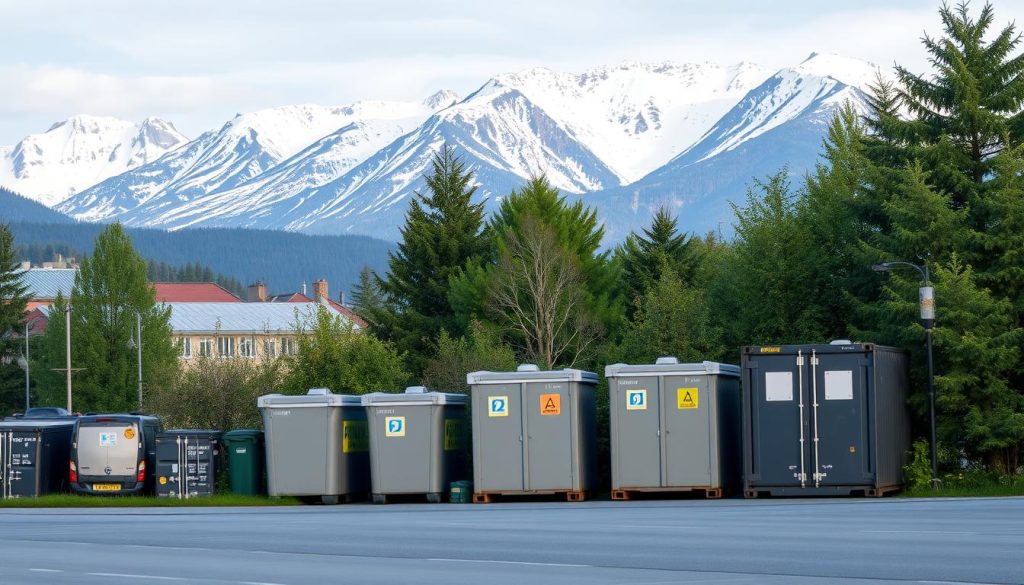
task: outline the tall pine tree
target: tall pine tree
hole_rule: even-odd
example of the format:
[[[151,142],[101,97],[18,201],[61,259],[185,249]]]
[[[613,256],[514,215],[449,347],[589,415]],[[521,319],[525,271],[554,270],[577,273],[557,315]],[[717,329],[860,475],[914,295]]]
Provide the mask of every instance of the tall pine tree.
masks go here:
[[[24,408],[24,379],[22,370],[16,364],[24,340],[18,335],[25,313],[27,301],[26,288],[22,280],[17,262],[13,235],[7,225],[0,223],[0,416],[14,410]]]
[[[69,299],[58,298],[53,307],[42,345],[42,353],[38,371],[46,373],[39,395],[45,405],[61,405],[65,403],[63,374],[53,371],[65,367],[65,330],[63,312],[67,301],[71,307],[72,368],[79,369],[73,376],[73,407],[79,411],[99,411],[114,412],[138,409],[137,390],[136,312],[142,315],[142,351],[143,389],[170,382],[177,368],[177,351],[171,341],[170,308],[156,304],[154,288],[146,280],[146,264],[134,249],[131,240],[120,224],[111,224],[98,235],[92,257],[83,258]]]
[[[481,233],[484,214],[483,204],[472,202],[477,187],[472,184],[472,174],[450,146],[445,145],[433,159],[431,172],[426,178],[427,194],[417,194],[410,204],[405,223],[401,230],[402,239],[396,252],[390,254],[388,274],[380,283],[393,318],[380,324],[388,329],[384,333],[410,358],[409,368],[417,374],[421,371],[425,356],[430,355],[442,328],[455,335],[463,334],[448,300],[449,279],[458,274],[465,266],[479,262],[488,249]]]
[[[660,279],[662,267],[669,267],[682,282],[688,283],[693,279],[700,264],[701,260],[695,240],[678,231],[678,221],[667,208],[661,208],[655,213],[651,226],[644,228],[640,234],[633,233],[628,236],[621,249],[624,294],[628,316],[632,316],[640,299]]]

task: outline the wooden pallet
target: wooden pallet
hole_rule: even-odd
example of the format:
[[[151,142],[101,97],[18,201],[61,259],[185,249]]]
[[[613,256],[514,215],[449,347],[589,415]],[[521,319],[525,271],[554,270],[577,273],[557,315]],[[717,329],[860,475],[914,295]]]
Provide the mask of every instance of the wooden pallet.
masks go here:
[[[581,502],[587,500],[591,495],[589,491],[567,491],[529,492],[479,492],[473,494],[473,504],[481,503],[488,504],[506,497],[530,497],[557,496],[564,495],[567,502]]]
[[[665,489],[659,488],[648,489],[613,490],[611,493],[611,500],[627,501],[633,499],[641,494],[663,495],[668,497],[677,496],[681,494],[702,494],[705,499],[720,499],[723,493],[721,488],[673,488]]]

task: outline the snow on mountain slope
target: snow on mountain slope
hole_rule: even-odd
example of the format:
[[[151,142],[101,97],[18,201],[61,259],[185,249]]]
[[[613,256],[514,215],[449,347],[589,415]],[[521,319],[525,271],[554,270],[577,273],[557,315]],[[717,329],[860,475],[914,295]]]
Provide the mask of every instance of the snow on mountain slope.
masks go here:
[[[160,225],[172,228],[218,225],[233,225],[327,233],[355,230],[361,233],[395,236],[409,196],[423,185],[423,177],[435,153],[446,143],[455,147],[483,187],[478,195],[505,194],[535,174],[545,173],[554,184],[565,190],[578,193],[620,183],[619,177],[591,152],[581,145],[565,127],[544,112],[517,90],[489,83],[465,100],[430,117],[421,127],[402,137],[335,180],[255,210],[239,205],[223,213],[223,203],[216,194],[181,213],[161,218]]]
[[[327,165],[351,165],[378,149],[406,129],[423,120],[429,113],[429,107],[419,103],[382,102],[361,102],[344,107],[327,107],[311,105],[281,107],[239,115],[218,130],[205,133],[193,142],[153,163],[98,184],[63,204],[61,210],[77,218],[90,221],[120,219],[131,225],[160,225],[159,216],[186,207],[192,202],[215,192],[229,191],[265,174],[270,169],[338,129],[366,120],[379,122],[380,132],[368,132],[365,140],[338,141],[320,161],[333,157]]]
[[[373,155],[396,138],[415,129],[433,112],[450,106],[459,98],[454,92],[440,91],[421,102],[360,102],[346,108],[352,121],[253,179],[228,189],[217,190],[190,203],[161,209],[160,205],[144,204],[123,214],[121,220],[130,225],[175,226],[199,221],[209,223],[244,215],[260,218],[272,213],[275,206],[306,191],[330,182]]]
[[[743,203],[747,187],[753,178],[763,178],[787,166],[794,179],[812,169],[818,159],[827,126],[838,109],[847,102],[864,111],[866,87],[875,79],[876,68],[869,63],[832,56],[814,54],[798,67],[781,70],[749,93],[696,144],[662,167],[631,185],[586,196],[601,210],[609,236],[617,238],[648,223],[654,210],[665,205],[679,214],[680,228],[698,233],[719,230],[730,232],[733,218],[729,202]]]
[[[493,83],[517,89],[554,118],[563,122],[583,144],[614,169],[626,183],[634,181],[665,163],[698,139],[745,94],[768,78],[770,71],[749,63],[725,67],[712,63],[679,64],[667,63],[626,63],[618,66],[597,68],[581,73],[558,73],[542,67],[496,77]]]
[[[27,136],[13,147],[0,149],[0,186],[4,186],[49,206],[53,206],[80,191],[107,178],[146,164],[188,141],[170,122],[150,117],[139,124],[107,117],[80,115],[54,125],[44,133]]]

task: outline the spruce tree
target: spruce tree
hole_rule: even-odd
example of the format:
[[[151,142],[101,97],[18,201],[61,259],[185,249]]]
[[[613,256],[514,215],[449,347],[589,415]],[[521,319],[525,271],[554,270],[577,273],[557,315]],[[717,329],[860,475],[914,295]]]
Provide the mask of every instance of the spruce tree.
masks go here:
[[[156,304],[154,290],[146,280],[146,264],[134,249],[130,239],[121,225],[115,223],[105,228],[97,237],[92,257],[83,258],[69,300],[72,319],[72,368],[81,369],[73,374],[73,407],[80,411],[125,411],[137,409],[137,351],[132,347],[136,342],[136,312],[142,315],[142,341],[143,389],[168,382],[177,370],[177,351],[171,341],[170,308]],[[65,367],[63,297],[54,304],[45,335],[41,367],[48,372]],[[62,405],[66,402],[62,373],[47,377],[48,384],[39,391],[46,404]]]
[[[13,235],[6,224],[0,224],[0,416],[24,407],[24,381],[23,372],[16,363],[24,343],[22,323],[24,318],[27,301],[26,288],[22,281],[16,255]]]
[[[487,250],[481,231],[484,213],[483,203],[473,203],[476,187],[472,183],[472,174],[452,148],[446,145],[433,157],[431,174],[426,176],[427,194],[418,193],[411,202],[397,251],[390,253],[388,273],[380,283],[393,317],[379,324],[388,329],[383,333],[409,356],[411,370],[417,373],[421,370],[425,356],[430,355],[439,333],[442,329],[458,335],[462,333],[448,300],[449,279],[458,274],[463,267],[480,261]]]
[[[624,296],[626,304],[627,316],[632,316],[638,302],[648,289],[660,279],[662,267],[669,266],[683,283],[689,283],[693,278],[700,263],[700,259],[694,239],[678,232],[678,221],[667,208],[661,208],[655,213],[651,226],[644,228],[640,234],[633,233],[628,236],[621,249]]]

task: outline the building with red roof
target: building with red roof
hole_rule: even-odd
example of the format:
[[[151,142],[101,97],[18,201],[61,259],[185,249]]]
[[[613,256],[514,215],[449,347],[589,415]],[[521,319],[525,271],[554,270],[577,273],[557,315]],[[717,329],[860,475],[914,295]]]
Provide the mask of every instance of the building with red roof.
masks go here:
[[[200,282],[192,282],[188,283],[178,282],[157,282],[153,284],[156,294],[156,301],[160,303],[183,302],[240,302],[243,300],[216,283]]]

